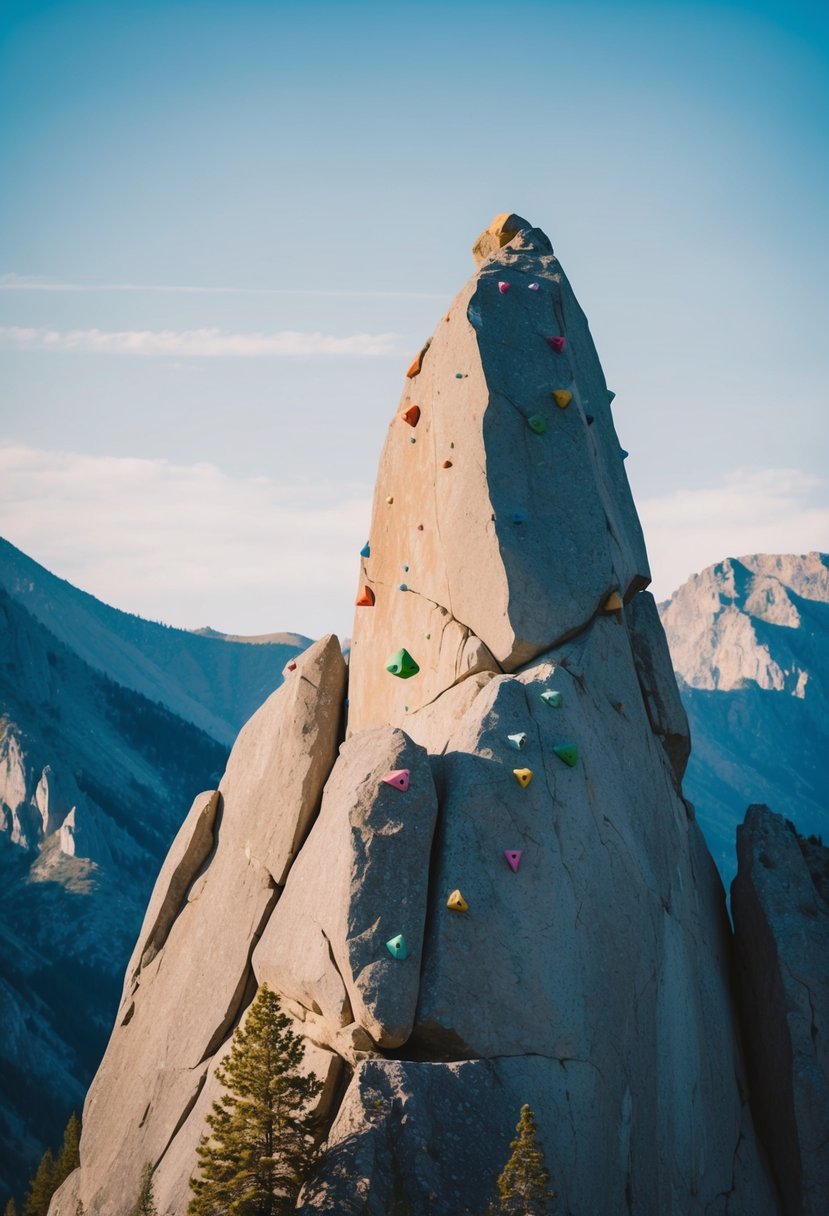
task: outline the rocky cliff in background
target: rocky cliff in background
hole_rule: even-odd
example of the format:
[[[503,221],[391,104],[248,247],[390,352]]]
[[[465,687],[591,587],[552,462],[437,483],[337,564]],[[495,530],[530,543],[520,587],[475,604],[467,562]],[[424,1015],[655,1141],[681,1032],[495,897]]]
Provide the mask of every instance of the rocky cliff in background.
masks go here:
[[[489,1201],[522,1102],[534,1108],[563,1213],[611,1216],[770,1216],[780,1208],[754,1132],[731,992],[730,943],[722,887],[695,820],[680,795],[688,732],[648,580],[647,561],[600,366],[586,322],[546,236],[516,216],[501,216],[475,243],[477,270],[412,365],[380,462],[369,540],[363,551],[348,686],[348,725],[340,727],[346,677],[335,638],[318,642],[240,735],[219,788],[196,802],[158,879],[131,962],[112,1037],[85,1106],[80,1168],[53,1199],[52,1216],[74,1216],[78,1199],[99,1216],[128,1212],[145,1162],[153,1164],[159,1212],[183,1214],[205,1114],[216,1091],[215,1068],[260,982],[277,990],[307,1040],[310,1066],[327,1082],[317,1105],[327,1151],[298,1205],[303,1213],[481,1214]]]
[[[198,637],[122,614],[54,577],[5,542],[0,542],[0,1022],[0,1193],[18,1191],[47,1144],[54,1145],[72,1108],[79,1109],[106,1043],[125,966],[155,877],[194,791],[218,779],[227,757],[226,743],[268,690],[278,685],[286,659],[298,652],[305,640],[288,638],[272,646],[238,644]],[[189,720],[188,680],[210,695]],[[198,719],[217,734],[199,728]]]
[[[691,730],[693,748],[684,784],[727,886],[736,871],[735,832],[749,803],[765,803],[796,824],[801,834],[829,836],[829,735],[829,555],[812,552],[807,555],[757,555],[728,559],[690,578],[660,609]]]

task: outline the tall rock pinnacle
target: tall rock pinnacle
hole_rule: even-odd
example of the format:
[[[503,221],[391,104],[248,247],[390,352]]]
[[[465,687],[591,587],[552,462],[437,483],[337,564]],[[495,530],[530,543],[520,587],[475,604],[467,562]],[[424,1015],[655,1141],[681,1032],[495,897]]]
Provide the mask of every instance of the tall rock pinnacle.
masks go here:
[[[335,752],[344,674],[332,638],[318,643],[239,737],[216,803],[195,806],[160,877],[132,963],[113,1035],[85,1108],[80,1167],[54,1199],[50,1216],[73,1216],[78,1199],[99,1216],[126,1216],[146,1162],[153,1163],[158,1212],[183,1216],[204,1117],[217,1093],[216,1068],[259,983],[276,990],[309,1047],[309,1063],[327,1083],[318,1107],[325,1152],[298,1200],[301,1214],[480,1216],[488,1206],[522,1105],[533,1107],[561,1211],[577,1216],[776,1216],[780,1209],[754,1132],[731,994],[728,929],[722,887],[680,784],[688,752],[687,726],[652,596],[643,542],[610,412],[610,397],[586,323],[545,235],[514,214],[499,217],[475,243],[477,270],[412,365],[381,457],[370,535],[362,557],[348,685],[347,737]]]

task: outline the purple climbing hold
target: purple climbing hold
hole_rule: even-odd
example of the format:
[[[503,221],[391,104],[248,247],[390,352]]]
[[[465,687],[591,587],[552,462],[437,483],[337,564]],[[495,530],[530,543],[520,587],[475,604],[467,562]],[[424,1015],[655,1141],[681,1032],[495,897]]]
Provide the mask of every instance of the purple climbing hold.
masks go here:
[[[528,290],[536,292],[539,290],[539,284],[535,282],[528,285]]]
[[[409,790],[410,772],[407,768],[402,770],[396,770],[391,772],[381,779],[382,783],[389,785],[404,792]]]
[[[513,872],[517,872],[519,868],[523,850],[505,850],[504,855],[509,865]]]

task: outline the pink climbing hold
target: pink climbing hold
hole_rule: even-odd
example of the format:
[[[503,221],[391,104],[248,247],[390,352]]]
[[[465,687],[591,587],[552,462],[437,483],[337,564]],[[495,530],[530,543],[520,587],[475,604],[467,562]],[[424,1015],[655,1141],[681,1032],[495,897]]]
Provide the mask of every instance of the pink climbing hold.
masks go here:
[[[382,782],[404,792],[409,789],[410,770],[406,769],[402,770],[397,770],[390,773],[382,779]]]
[[[539,284],[534,282],[528,285],[528,290],[536,292],[540,289]]]
[[[514,872],[518,872],[523,850],[505,850],[504,855],[510,867]]]
[[[565,349],[566,341],[565,337],[548,337],[546,340],[552,349],[560,354]]]
[[[503,281],[498,281],[498,290],[502,295],[507,293],[510,287],[509,282]]]

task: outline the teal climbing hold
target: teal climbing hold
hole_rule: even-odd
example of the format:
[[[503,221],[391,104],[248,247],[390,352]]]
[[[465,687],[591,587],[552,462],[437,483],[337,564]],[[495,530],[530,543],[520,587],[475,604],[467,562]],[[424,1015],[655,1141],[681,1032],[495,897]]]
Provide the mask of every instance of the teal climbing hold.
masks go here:
[[[547,420],[541,415],[535,415],[528,418],[528,425],[532,431],[539,435],[545,433],[547,429]]]
[[[368,540],[360,551],[360,556],[364,558],[370,558],[370,544]]]
[[[388,659],[386,665],[386,670],[391,674],[402,679],[407,679],[417,674],[420,670],[419,666],[405,648],[402,648]]]
[[[578,761],[578,750],[575,744],[569,743],[555,746],[553,750],[557,757],[570,767],[574,767]]]
[[[404,572],[408,572],[409,570],[409,566],[408,564],[404,564],[403,567]]]
[[[403,960],[408,957],[408,948],[404,936],[400,934],[386,941],[387,948],[393,957]]]
[[[519,733],[509,734],[507,737],[510,746],[517,750],[523,750],[527,741],[527,734],[524,732],[517,732]]]
[[[608,400],[608,404],[612,403],[616,395],[614,391],[607,389]]]
[[[511,519],[514,524],[521,524],[527,522],[527,517],[526,513],[517,511],[512,513]]]
[[[561,708],[563,704],[563,695],[560,691],[552,690],[545,690],[541,695],[541,700],[550,707],[555,708]]]
[[[399,590],[404,591],[404,592],[409,590],[408,586],[406,583],[403,583],[399,584]]]

